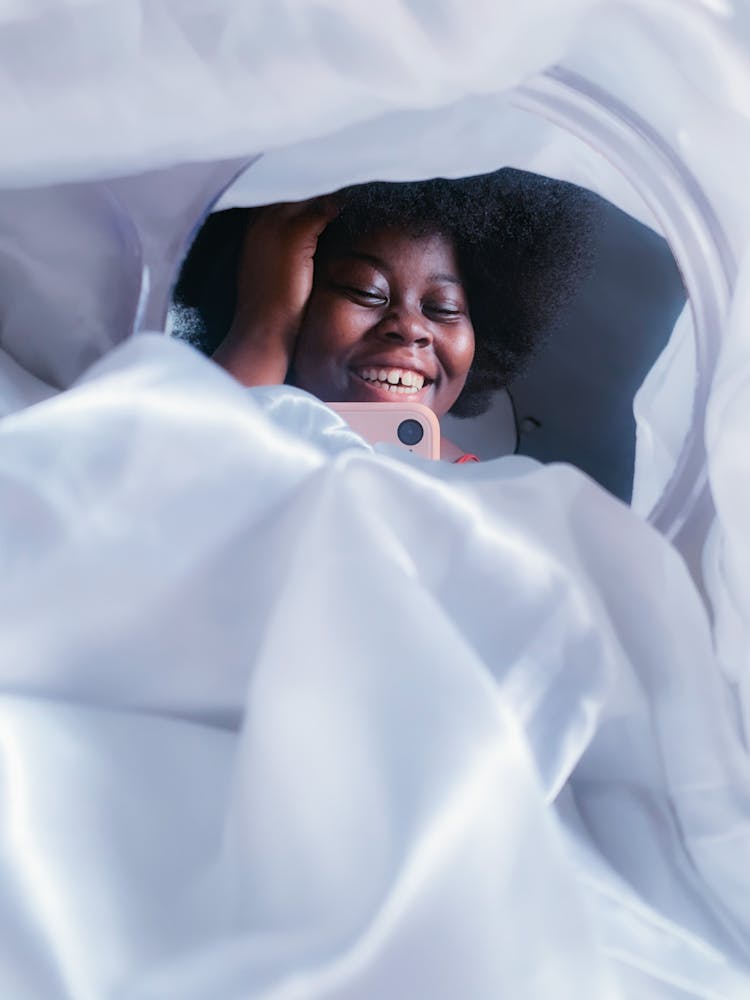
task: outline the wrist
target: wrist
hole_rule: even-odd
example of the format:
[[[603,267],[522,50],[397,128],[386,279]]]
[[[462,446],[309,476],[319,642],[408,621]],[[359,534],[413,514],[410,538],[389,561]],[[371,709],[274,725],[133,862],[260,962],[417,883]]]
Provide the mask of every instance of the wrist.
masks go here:
[[[283,384],[291,360],[294,338],[287,330],[277,329],[273,331],[267,326],[253,325],[252,329],[234,322],[227,336],[214,353],[213,358],[216,362],[246,386]]]

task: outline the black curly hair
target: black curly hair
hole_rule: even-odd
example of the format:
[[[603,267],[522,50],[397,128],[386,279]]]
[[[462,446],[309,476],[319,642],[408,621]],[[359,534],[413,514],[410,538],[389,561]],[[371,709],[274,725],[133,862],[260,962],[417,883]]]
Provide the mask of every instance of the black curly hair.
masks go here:
[[[589,192],[568,183],[506,167],[493,173],[454,180],[441,178],[405,183],[375,182],[350,187],[337,193],[343,208],[319,239],[319,253],[340,242],[351,242],[368,233],[393,226],[420,236],[438,233],[448,237],[455,246],[475,334],[475,357],[466,383],[450,413],[460,417],[478,416],[488,408],[493,393],[519,375],[556,323],[593,263],[593,237],[600,217],[599,200]],[[180,273],[174,294],[173,333],[211,355],[229,330],[235,309],[237,269],[242,240],[252,209],[235,209],[210,216],[197,236]]]

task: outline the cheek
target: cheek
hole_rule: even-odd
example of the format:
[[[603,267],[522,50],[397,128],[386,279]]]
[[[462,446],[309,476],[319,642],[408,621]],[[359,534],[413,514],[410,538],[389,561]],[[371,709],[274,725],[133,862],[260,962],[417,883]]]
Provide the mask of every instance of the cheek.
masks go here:
[[[465,369],[467,374],[473,362],[475,354],[475,342],[473,330],[467,341],[467,345],[464,359]]]
[[[348,364],[352,349],[361,339],[364,334],[352,303],[338,299],[331,300],[322,297],[317,301],[311,301],[300,328],[292,365],[294,384],[322,398],[338,399],[345,388],[348,377]]]
[[[355,309],[352,304],[344,300],[329,300],[318,303],[312,302],[300,329],[296,351],[309,359],[323,365],[329,362],[334,362],[361,338],[360,322]]]
[[[469,328],[460,332],[454,339],[451,344],[451,362],[453,373],[456,378],[465,378],[470,368],[474,358],[475,350],[475,341],[473,328]]]

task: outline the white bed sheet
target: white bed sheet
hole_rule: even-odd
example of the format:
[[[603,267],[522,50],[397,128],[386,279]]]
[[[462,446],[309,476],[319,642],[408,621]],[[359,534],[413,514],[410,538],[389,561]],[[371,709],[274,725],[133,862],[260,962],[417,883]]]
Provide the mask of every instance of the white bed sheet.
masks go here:
[[[6,570],[2,704],[4,927],[0,981],[5,995],[97,997],[432,997],[739,996],[744,985],[741,941],[749,929],[747,765],[713,660],[708,619],[679,556],[659,536],[577,471],[510,458],[465,469],[381,455],[357,440],[325,406],[296,389],[247,391],[191,349],[158,336],[138,337],[109,355],[77,387],[2,421],[2,489],[14,505],[3,525]],[[628,994],[630,978],[645,973],[647,984]]]

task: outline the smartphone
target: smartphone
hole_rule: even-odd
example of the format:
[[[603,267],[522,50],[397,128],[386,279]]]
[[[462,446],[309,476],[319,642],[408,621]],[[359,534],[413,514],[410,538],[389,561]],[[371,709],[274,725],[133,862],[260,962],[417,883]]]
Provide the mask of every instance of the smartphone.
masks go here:
[[[362,437],[371,444],[382,443],[393,443],[425,458],[440,459],[440,428],[437,418],[431,409],[422,404],[414,402],[393,403],[367,402],[348,402],[338,403],[328,402],[328,406],[340,414],[349,425]]]

